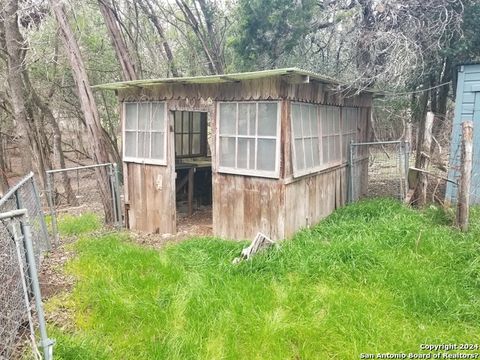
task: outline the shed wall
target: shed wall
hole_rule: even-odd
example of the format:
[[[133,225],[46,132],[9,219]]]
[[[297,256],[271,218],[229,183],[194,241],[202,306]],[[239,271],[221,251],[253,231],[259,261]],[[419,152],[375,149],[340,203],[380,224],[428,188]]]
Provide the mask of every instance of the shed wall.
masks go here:
[[[480,204],[480,64],[474,65],[465,65],[459,68],[456,96],[455,115],[452,130],[451,140],[449,178],[456,180],[459,176],[461,136],[462,131],[461,126],[462,122],[467,121],[474,121],[474,160],[472,174],[472,181],[470,199],[472,204]],[[446,192],[446,202],[455,202],[457,197],[457,186],[448,182]]]

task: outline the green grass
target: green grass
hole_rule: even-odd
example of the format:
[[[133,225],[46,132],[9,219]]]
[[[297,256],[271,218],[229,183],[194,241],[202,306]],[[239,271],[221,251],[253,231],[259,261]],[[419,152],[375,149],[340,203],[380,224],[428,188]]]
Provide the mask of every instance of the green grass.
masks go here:
[[[75,216],[69,214],[61,215],[58,220],[58,230],[60,235],[65,235],[70,236],[79,235],[94,231],[100,229],[102,225],[99,216],[94,213],[88,212],[83,214]]]
[[[111,234],[96,238],[85,236],[76,243],[77,258],[66,269],[77,277],[78,282],[67,304],[75,311],[75,331],[71,333],[54,329],[56,359],[359,359],[360,353],[397,352],[419,352],[420,343],[480,343],[480,212],[475,208],[472,214],[472,231],[465,235],[448,226],[451,215],[435,208],[419,213],[387,199],[360,203],[341,209],[312,229],[302,231],[277,249],[235,266],[230,263],[245,244],[209,238],[195,238],[159,251],[142,248],[129,242],[126,235]]]

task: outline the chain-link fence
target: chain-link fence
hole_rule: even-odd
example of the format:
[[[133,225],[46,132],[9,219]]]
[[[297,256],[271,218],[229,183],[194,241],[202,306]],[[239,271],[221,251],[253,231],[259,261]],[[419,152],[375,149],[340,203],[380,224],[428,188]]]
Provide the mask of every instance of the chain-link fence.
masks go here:
[[[50,210],[53,236],[57,244],[59,240],[57,225],[57,217],[62,214],[80,215],[90,212],[96,214],[106,222],[110,222],[118,227],[122,227],[122,215],[121,196],[119,176],[117,165],[109,163],[69,168],[51,170],[47,171],[47,186],[46,193]],[[107,183],[108,193],[105,197],[100,190],[105,186],[100,186],[99,182],[103,178],[97,175],[99,170],[107,172]]]
[[[362,198],[385,197],[392,197],[400,200],[404,200],[407,190],[407,177],[409,166],[409,148],[408,143],[401,141],[386,141],[380,142],[350,143],[350,148],[349,169],[350,173],[349,180],[349,202],[353,202]]]
[[[52,342],[47,338],[38,278],[37,267],[40,263],[42,254],[51,247],[35,182],[31,173],[5,194],[0,201],[0,359],[16,359],[25,358],[25,353],[31,354],[30,358],[41,358],[37,346],[35,338],[38,330],[41,338],[40,345],[43,349],[43,359],[51,359],[51,350]]]

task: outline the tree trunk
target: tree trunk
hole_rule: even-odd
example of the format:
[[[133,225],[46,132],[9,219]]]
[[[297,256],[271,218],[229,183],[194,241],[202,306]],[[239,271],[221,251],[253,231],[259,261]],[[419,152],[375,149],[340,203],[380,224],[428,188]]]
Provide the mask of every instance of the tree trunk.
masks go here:
[[[99,7],[105,22],[113,46],[122,70],[122,77],[124,81],[136,80],[138,78],[126,44],[119,28],[117,15],[111,6],[112,5],[105,0],[98,0]]]
[[[431,134],[434,117],[433,112],[428,112],[423,126],[422,137],[419,137],[419,141],[417,147],[415,167],[422,170],[427,170],[430,163],[430,155],[431,141],[432,139]],[[427,174],[423,172],[418,173],[417,181],[413,198],[417,206],[421,207],[426,205],[428,180]]]
[[[177,69],[175,65],[173,54],[171,50],[170,46],[165,36],[165,32],[158,18],[155,14],[153,7],[149,0],[140,0],[139,4],[143,11],[147,16],[150,20],[157,31],[159,37],[162,43],[162,46],[166,56],[169,66],[170,71],[173,77],[178,77],[179,75]]]
[[[461,153],[460,176],[458,190],[457,214],[456,218],[457,226],[463,231],[468,231],[469,209],[469,204],[471,181],[473,157],[473,122],[467,121],[462,124],[462,142]]]
[[[60,35],[72,69],[73,74],[77,87],[81,106],[84,116],[89,137],[91,151],[94,161],[98,164],[108,162],[108,156],[106,140],[102,133],[101,121],[82,57],[81,56],[80,49],[68,22],[65,9],[59,0],[50,0],[51,6],[60,30]],[[105,167],[97,167],[96,170],[98,188],[105,213],[105,219],[108,224],[113,222],[112,196],[109,184],[109,176]]]
[[[30,139],[32,138],[28,118],[26,104],[26,94],[22,83],[23,57],[23,50],[24,40],[18,28],[18,4],[17,0],[7,0],[3,7],[3,22],[5,38],[5,46],[7,54],[7,79],[9,87],[9,93],[13,110],[14,117],[17,122],[21,132],[20,141],[20,145],[22,157],[22,172],[26,173],[31,170],[33,154]]]

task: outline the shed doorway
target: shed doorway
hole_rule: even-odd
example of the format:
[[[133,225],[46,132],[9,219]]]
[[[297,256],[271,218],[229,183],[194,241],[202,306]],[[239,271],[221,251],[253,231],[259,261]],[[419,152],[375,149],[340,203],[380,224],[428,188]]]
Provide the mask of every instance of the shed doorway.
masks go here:
[[[186,232],[204,235],[210,235],[212,231],[212,163],[209,137],[211,133],[207,112],[187,111],[173,111],[174,123],[175,165],[176,179],[175,183],[176,193],[176,206],[177,232]]]

